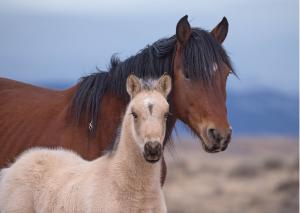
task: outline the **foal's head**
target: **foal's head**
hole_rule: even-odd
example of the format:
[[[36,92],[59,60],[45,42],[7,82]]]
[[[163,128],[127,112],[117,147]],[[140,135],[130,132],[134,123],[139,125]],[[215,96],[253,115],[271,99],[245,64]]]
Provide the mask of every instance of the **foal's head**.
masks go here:
[[[164,138],[166,129],[166,121],[169,114],[169,105],[166,99],[171,89],[171,78],[167,75],[163,75],[158,81],[144,81],[131,74],[127,80],[127,91],[131,98],[131,100],[127,108],[126,115],[129,120],[130,118],[131,133],[135,142],[141,150],[146,161],[152,163],[159,161],[162,155]]]

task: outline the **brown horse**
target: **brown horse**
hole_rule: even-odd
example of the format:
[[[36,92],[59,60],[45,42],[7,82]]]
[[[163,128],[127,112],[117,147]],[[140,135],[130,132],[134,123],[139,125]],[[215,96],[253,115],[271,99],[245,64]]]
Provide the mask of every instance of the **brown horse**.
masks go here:
[[[143,79],[152,78],[157,78],[166,72],[172,77],[173,88],[169,96],[170,110],[172,114],[167,121],[166,144],[177,119],[179,119],[189,126],[201,140],[203,148],[208,152],[216,152],[225,150],[231,138],[231,128],[227,119],[226,100],[226,85],[227,77],[230,73],[234,73],[230,60],[221,44],[226,37],[228,30],[228,23],[225,17],[210,33],[199,28],[191,28],[186,15],[177,22],[176,35],[169,38],[159,40],[152,45],[143,49],[136,55],[129,58],[122,62],[112,56],[111,65],[107,73],[100,71],[85,77],[76,85],[63,91],[54,91],[6,79],[0,79],[0,167],[14,159],[16,155],[28,148],[36,146],[51,147],[59,146],[74,150],[87,160],[95,159],[106,149],[113,146],[113,142],[117,134],[121,119],[129,100],[125,86],[128,75],[132,73]],[[165,177],[166,167],[163,167],[162,179]]]

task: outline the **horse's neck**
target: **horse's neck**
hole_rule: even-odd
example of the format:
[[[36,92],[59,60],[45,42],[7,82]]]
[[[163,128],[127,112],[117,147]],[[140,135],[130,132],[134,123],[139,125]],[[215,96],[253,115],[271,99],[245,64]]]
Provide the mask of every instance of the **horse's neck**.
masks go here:
[[[125,118],[122,126],[122,130],[119,143],[112,160],[112,165],[111,165],[113,176],[117,178],[116,182],[123,188],[127,188],[139,191],[150,191],[155,190],[160,187],[160,178],[161,162],[157,162],[153,164],[146,161],[144,158],[140,148],[135,142],[131,133],[131,128],[130,124],[126,118]]]

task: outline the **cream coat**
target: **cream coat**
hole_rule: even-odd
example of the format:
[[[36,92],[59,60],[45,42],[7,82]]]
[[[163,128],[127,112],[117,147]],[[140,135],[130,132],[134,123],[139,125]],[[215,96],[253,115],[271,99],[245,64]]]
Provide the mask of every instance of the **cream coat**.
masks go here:
[[[83,159],[75,153],[67,150],[57,149],[34,148],[22,154],[11,167],[1,170],[0,181],[0,213],[48,213],[52,212],[59,213],[63,212],[74,213],[81,213],[85,212],[89,213],[104,212],[116,213],[121,212],[151,212],[155,213],[166,212],[166,207],[164,198],[160,183],[160,176],[161,164],[160,160],[153,164],[146,161],[143,156],[142,149],[142,142],[137,140],[136,131],[130,110],[133,107],[137,107],[144,117],[150,116],[145,105],[145,100],[155,100],[157,106],[154,109],[155,119],[165,119],[155,115],[161,114],[160,110],[168,111],[168,105],[162,92],[158,90],[152,90],[148,91],[139,91],[132,95],[133,99],[130,103],[125,114],[122,125],[119,143],[114,151],[103,156],[93,161],[87,161]],[[160,138],[162,143],[164,136],[165,121],[161,121],[162,125],[146,126],[138,131],[147,131],[147,137],[151,137],[151,134],[155,134],[154,137]],[[148,131],[150,128],[162,128],[162,131]]]

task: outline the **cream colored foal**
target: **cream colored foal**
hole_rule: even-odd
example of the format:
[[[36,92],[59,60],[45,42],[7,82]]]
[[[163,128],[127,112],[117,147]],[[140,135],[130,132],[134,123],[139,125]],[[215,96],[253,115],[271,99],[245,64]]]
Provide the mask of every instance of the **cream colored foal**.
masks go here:
[[[160,183],[161,160],[163,152],[163,140],[165,135],[166,123],[169,107],[166,98],[171,89],[171,78],[164,74],[159,80],[145,82],[132,75],[127,78],[127,90],[131,98],[124,117],[118,142],[112,151],[93,161],[86,161],[73,152],[61,149],[52,150],[39,148],[35,148],[25,152],[8,168],[1,170],[0,183],[0,213],[39,213],[62,212],[74,213],[85,212],[91,213],[102,212],[151,212],[155,213],[166,212],[166,205]]]

